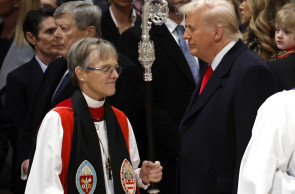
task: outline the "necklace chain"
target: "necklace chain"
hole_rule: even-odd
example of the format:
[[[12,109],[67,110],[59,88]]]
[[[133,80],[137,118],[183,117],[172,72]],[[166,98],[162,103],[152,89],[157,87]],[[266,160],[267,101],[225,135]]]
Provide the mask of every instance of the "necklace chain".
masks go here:
[[[110,157],[109,158],[105,150],[102,142],[98,134],[98,139],[102,147],[103,153],[105,155],[106,159],[105,165],[106,171],[108,175],[108,179],[111,180],[112,176],[111,172],[111,168]],[[99,127],[96,123],[95,125],[98,130]]]

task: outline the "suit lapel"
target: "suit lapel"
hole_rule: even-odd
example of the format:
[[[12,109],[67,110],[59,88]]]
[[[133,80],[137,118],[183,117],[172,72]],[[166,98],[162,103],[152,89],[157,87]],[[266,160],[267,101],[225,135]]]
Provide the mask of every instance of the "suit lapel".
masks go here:
[[[42,79],[43,75],[43,72],[40,66],[35,57],[36,56],[34,56],[31,61],[30,66],[29,74],[33,76],[29,76],[33,79],[33,83],[36,83],[40,85],[42,83],[40,83]]]
[[[217,67],[208,81],[201,94],[200,96],[199,94],[201,82],[199,82],[194,92],[190,102],[189,107],[186,112],[184,116],[183,121],[184,122],[187,120],[199,111],[200,111],[203,106],[207,103],[214,94],[220,87],[222,82],[222,79],[228,76],[231,68],[235,59],[241,51],[245,50],[247,47],[243,44],[241,40],[239,40],[229,51],[223,58],[220,63]],[[203,71],[203,73],[202,78],[203,78],[205,71]]]
[[[181,50],[173,37],[166,26],[166,25],[162,24],[164,25],[158,26],[153,25],[151,31],[150,31],[152,39],[155,45],[158,45],[154,48],[160,47],[174,60],[177,65],[190,81],[194,84],[195,84],[195,82],[189,67],[185,58]],[[157,51],[155,51],[155,52],[157,56]]]

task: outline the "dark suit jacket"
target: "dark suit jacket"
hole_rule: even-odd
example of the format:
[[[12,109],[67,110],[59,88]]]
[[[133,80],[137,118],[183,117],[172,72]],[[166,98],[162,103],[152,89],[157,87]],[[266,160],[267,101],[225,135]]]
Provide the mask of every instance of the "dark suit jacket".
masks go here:
[[[197,86],[180,126],[181,140],[178,169],[179,171],[179,193],[184,194],[190,194],[237,193],[237,188],[238,178],[240,162],[251,135],[252,128],[258,108],[265,100],[268,97],[277,91],[277,84],[275,78],[266,64],[240,40],[239,40],[229,52],[224,57],[213,73],[199,97],[200,83]]]
[[[153,78],[152,85],[152,120],[155,139],[155,146],[156,160],[160,160],[163,167],[163,178],[159,185],[160,191],[164,193],[175,193],[177,157],[179,137],[179,124],[184,114],[195,87],[195,83],[189,67],[183,54],[177,43],[165,25],[160,26],[153,26],[150,31],[150,39],[154,42],[155,54],[155,60],[152,67],[152,74]],[[142,71],[142,68],[138,60],[138,43],[141,39],[141,28],[137,27],[133,27],[122,34],[118,49],[122,53],[135,62]],[[145,149],[139,145],[140,153],[145,152]],[[205,64],[201,62],[201,70]],[[141,135],[144,136],[145,132],[143,131]],[[142,137],[135,137],[142,140]],[[142,155],[140,156],[147,157]]]
[[[269,65],[271,69],[278,81],[280,88],[280,90],[289,90],[294,88],[295,86],[295,54],[293,54],[289,56],[284,58],[279,59],[270,63],[269,64]]]
[[[34,56],[29,62],[9,73],[7,79],[5,107],[11,127],[12,131],[11,132],[12,144],[15,149],[16,143],[23,124],[25,120],[25,117],[32,99],[36,92],[39,87],[40,87],[43,75],[43,71]]]
[[[101,23],[101,27],[102,37],[107,40],[111,42],[117,47],[119,45],[117,45],[121,35],[120,34],[117,27],[116,26],[111,16],[109,9],[106,9],[108,10],[104,12],[102,16]],[[136,26],[140,27],[141,23],[141,17],[137,15],[136,20],[134,24],[134,26]]]
[[[20,137],[18,144],[18,165],[20,166],[23,161],[29,158],[32,146],[37,133],[38,128],[42,120],[47,112],[52,108],[59,102],[67,98],[71,93],[74,89],[71,84],[68,84],[63,92],[56,98],[55,102],[51,102],[52,97],[61,79],[65,72],[67,67],[66,62],[63,58],[59,58],[50,64],[45,73],[44,78],[41,85],[38,90],[37,94],[34,96],[34,100],[30,107],[23,127],[21,132]]]
[[[14,70],[9,73],[7,79],[5,105],[5,110],[8,121],[10,125],[9,137],[13,150],[13,162],[12,164],[13,174],[16,168],[16,177],[14,175],[13,185],[14,185],[13,189],[14,193],[23,193],[24,189],[24,185],[18,176],[21,172],[16,167],[17,157],[17,150],[16,146],[20,133],[22,127],[31,102],[39,87],[40,87],[43,76],[43,72],[39,64],[34,56],[29,62]]]

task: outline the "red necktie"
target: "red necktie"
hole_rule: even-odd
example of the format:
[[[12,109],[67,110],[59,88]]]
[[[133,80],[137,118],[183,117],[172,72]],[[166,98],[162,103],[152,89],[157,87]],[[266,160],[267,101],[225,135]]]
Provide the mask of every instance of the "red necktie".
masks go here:
[[[206,70],[205,74],[202,81],[201,87],[199,92],[199,96],[200,95],[202,91],[209,79],[213,72],[211,65],[209,65]]]

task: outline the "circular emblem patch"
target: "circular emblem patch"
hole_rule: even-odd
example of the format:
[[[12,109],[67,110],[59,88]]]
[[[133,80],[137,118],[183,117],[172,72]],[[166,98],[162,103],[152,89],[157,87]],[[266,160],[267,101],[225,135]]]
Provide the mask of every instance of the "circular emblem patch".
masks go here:
[[[136,180],[133,169],[132,165],[131,165],[127,159],[125,159],[122,164],[121,167],[120,173],[121,177],[121,183],[124,190],[126,194],[134,194],[136,190]]]
[[[76,174],[76,185],[78,190],[80,194],[93,194],[96,187],[97,181],[97,179],[95,170],[89,161],[85,160],[84,160],[79,167]]]

